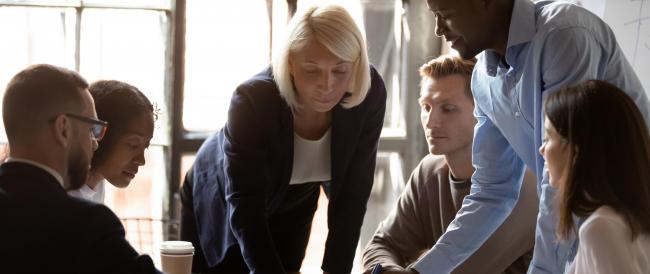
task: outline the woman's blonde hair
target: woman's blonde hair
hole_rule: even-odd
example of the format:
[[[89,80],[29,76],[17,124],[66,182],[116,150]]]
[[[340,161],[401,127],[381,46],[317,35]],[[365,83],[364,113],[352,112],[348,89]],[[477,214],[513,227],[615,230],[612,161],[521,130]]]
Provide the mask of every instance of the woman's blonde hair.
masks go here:
[[[350,96],[345,97],[341,104],[345,108],[350,108],[358,105],[364,100],[370,86],[370,74],[366,43],[363,35],[351,16],[343,7],[334,5],[320,7],[316,6],[308,8],[302,13],[295,15],[289,23],[288,34],[285,40],[285,44],[275,50],[272,64],[273,74],[281,96],[295,112],[302,107],[298,102],[291,74],[289,59],[291,54],[300,51],[314,39],[339,58],[345,61],[353,62],[353,70],[349,88]]]

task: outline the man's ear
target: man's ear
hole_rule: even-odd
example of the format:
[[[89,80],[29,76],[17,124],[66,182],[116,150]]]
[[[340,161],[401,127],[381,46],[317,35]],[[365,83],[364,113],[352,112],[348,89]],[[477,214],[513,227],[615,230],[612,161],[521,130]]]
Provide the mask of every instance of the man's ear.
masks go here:
[[[54,138],[57,143],[64,147],[68,146],[71,140],[72,134],[72,127],[70,119],[64,115],[58,115],[54,120],[53,124]]]

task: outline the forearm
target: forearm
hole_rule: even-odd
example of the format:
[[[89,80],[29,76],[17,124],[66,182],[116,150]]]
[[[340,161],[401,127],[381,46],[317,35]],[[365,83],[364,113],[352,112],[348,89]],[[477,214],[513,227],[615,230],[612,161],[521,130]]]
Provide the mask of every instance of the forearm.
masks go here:
[[[532,249],[534,244],[535,232],[535,226],[539,204],[537,194],[537,185],[535,176],[531,172],[527,172],[523,183],[521,189],[518,201],[511,213],[503,223],[477,251],[455,269],[453,273],[501,273],[505,271],[516,273],[523,273],[528,267],[532,258]]]
[[[247,232],[245,233],[236,233],[239,245],[241,245],[242,255],[251,273],[285,273],[285,271],[270,236],[266,237],[262,235],[256,234],[256,232]]]
[[[405,262],[400,252],[386,239],[376,234],[375,235],[366,248],[363,255],[363,266],[364,272],[371,270],[375,264],[379,263],[386,269],[403,269],[408,262]]]
[[[241,249],[243,258],[247,265],[251,273],[284,273],[283,267],[272,238],[265,213],[265,204],[254,197],[239,199],[227,199],[231,206],[230,218],[232,231]]]
[[[355,198],[342,196],[334,201],[330,200],[330,204],[333,202],[337,204],[332,204],[328,207],[330,211],[328,215],[329,233],[326,241],[324,257],[323,258],[322,269],[331,273],[348,273],[352,270],[352,266],[359,238],[361,226],[365,213],[367,198]]]
[[[542,184],[542,192],[540,198],[540,204],[535,239],[534,253],[529,272],[530,273],[564,273],[565,263],[575,256],[575,238],[572,234],[563,244],[556,240],[556,227],[558,215],[557,209],[554,202],[556,191],[548,182],[545,171],[545,178]]]

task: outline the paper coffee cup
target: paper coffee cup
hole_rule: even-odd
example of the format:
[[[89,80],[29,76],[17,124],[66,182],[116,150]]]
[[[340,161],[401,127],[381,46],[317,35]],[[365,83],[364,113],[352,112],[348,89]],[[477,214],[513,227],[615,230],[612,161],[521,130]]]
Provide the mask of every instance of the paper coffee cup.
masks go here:
[[[192,261],[194,253],[194,248],[191,242],[181,241],[165,241],[161,243],[160,253],[161,257],[162,271],[168,274],[191,274],[192,265]]]

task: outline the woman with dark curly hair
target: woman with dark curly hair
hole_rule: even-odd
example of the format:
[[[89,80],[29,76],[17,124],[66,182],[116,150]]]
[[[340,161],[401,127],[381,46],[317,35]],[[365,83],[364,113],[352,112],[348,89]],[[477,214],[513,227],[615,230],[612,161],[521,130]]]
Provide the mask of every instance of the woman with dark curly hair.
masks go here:
[[[92,158],[90,171],[85,185],[77,190],[70,191],[69,195],[85,198],[100,203],[104,201],[104,181],[107,181],[116,187],[121,188],[127,187],[138,171],[139,167],[145,164],[144,152],[148,147],[153,135],[154,122],[157,117],[156,110],[147,97],[138,89],[130,84],[113,80],[102,80],[92,84],[89,89],[94,101],[98,118],[108,122],[108,128],[104,137],[97,141],[99,145]]]

